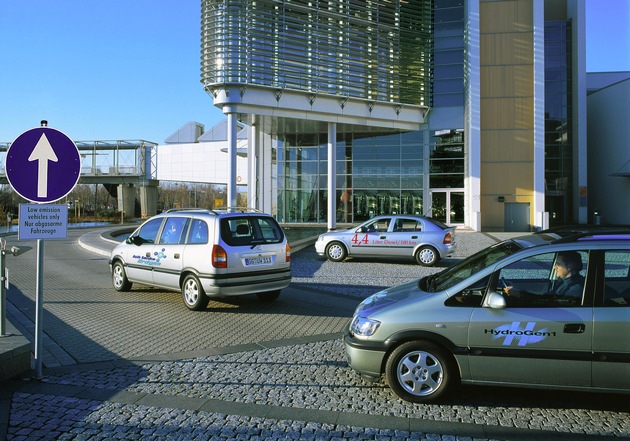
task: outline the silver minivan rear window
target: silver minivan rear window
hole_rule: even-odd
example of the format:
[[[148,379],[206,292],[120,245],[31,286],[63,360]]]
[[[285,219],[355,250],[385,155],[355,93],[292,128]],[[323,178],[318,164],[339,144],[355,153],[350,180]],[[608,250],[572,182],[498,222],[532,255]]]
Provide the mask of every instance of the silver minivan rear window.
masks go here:
[[[284,239],[284,235],[280,227],[274,218],[266,216],[255,216],[250,215],[241,217],[229,217],[221,219],[220,224],[221,237],[226,244],[232,246],[243,246],[270,243],[281,243]]]

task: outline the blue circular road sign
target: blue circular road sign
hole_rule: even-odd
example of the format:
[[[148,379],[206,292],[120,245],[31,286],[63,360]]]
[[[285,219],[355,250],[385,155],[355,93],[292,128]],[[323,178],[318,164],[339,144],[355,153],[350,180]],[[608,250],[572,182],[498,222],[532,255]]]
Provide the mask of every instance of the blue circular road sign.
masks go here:
[[[76,185],[80,177],[81,161],[78,149],[73,141],[63,133],[55,129],[44,127],[31,129],[18,136],[8,149],[6,161],[6,175],[10,185],[20,196],[32,202],[43,203],[56,201],[67,195]]]

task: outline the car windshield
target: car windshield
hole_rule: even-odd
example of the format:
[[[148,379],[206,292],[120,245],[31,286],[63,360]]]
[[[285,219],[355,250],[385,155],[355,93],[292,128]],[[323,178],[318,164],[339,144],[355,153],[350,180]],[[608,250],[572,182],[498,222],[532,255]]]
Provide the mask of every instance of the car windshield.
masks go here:
[[[444,291],[471,276],[484,269],[503,258],[514,253],[523,247],[516,242],[509,240],[497,244],[483,250],[463,260],[457,264],[423,280],[426,285],[421,288],[428,292],[435,292]]]

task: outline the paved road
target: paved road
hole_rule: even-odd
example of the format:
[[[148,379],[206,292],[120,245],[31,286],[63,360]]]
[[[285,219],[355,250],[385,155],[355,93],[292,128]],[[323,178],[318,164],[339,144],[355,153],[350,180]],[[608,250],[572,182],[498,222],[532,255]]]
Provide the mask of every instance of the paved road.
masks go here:
[[[341,332],[359,300],[376,291],[440,269],[423,269],[413,264],[352,261],[336,264],[319,259],[311,246],[293,254],[293,282],[276,303],[264,304],[249,296],[210,304],[208,310],[195,314],[184,307],[178,294],[138,287],[129,293],[120,294],[111,289],[106,254],[114,246],[101,237],[102,229],[91,232],[70,229],[68,240],[46,241],[44,292],[45,302],[44,328],[46,333],[43,380],[10,381],[0,384],[0,440],[4,432],[9,440],[82,439],[404,439],[577,439],[630,437],[630,406],[624,396],[465,387],[444,405],[414,405],[398,400],[384,384],[364,382],[346,366],[340,339]],[[11,277],[9,318],[26,335],[32,334],[35,250],[7,261]],[[503,237],[462,231],[458,259]]]

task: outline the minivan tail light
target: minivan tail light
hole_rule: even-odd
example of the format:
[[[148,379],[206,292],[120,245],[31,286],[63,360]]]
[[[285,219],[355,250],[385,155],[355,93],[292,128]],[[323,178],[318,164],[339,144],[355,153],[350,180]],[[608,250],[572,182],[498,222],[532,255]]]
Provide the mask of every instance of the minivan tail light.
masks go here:
[[[289,243],[287,241],[286,246],[286,262],[289,263],[291,259],[291,252]]]
[[[443,244],[451,244],[452,242],[452,234],[453,233],[449,232],[444,236]]]
[[[219,245],[215,244],[212,249],[212,263],[213,267],[218,268],[227,268],[227,254],[225,250]]]

